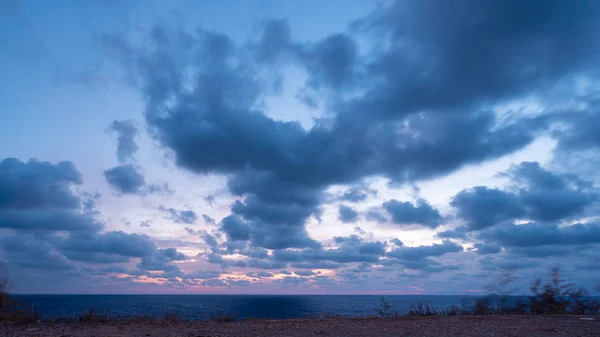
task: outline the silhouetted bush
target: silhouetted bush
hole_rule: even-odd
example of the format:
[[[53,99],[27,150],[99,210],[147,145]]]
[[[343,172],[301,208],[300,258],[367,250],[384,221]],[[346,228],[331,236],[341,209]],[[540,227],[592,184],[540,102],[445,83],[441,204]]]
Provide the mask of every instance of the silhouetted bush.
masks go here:
[[[435,309],[431,303],[427,303],[419,302],[417,304],[411,305],[411,306],[408,311],[408,316],[431,316],[440,315],[440,312],[439,312]]]
[[[396,310],[389,303],[384,297],[380,297],[380,305],[375,311],[380,317],[385,318],[389,318],[398,317],[398,314]]]
[[[184,321],[184,319],[174,312],[167,312],[164,317],[164,321],[168,323],[179,323],[183,321]]]
[[[95,312],[97,311],[93,308],[86,310],[81,314],[77,320],[78,322],[93,323],[105,323],[109,321],[110,319],[109,315],[108,315],[104,309],[102,313]]]
[[[553,269],[551,276],[551,281],[544,283],[539,279],[535,281],[531,288],[534,294],[530,299],[530,305],[529,309],[532,314],[597,314],[600,309],[600,304],[596,301],[592,300],[585,289],[581,288],[565,282],[561,277],[559,269]]]
[[[213,315],[212,311],[209,311],[209,318],[211,321],[218,322],[235,322],[236,320],[236,316],[232,314],[227,314],[219,315],[217,316]]]
[[[0,323],[27,324],[35,322],[41,317],[34,306],[28,307],[24,307],[20,306],[18,300],[11,297],[5,290],[6,282],[0,282]]]

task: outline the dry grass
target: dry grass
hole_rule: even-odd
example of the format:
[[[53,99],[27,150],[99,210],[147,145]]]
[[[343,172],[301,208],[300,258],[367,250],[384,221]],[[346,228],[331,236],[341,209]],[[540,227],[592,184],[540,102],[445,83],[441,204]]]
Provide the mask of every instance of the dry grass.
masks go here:
[[[6,282],[0,282],[0,323],[25,324],[33,323],[38,321],[40,317],[39,313],[36,311],[34,306],[28,307],[24,307],[19,304],[18,300],[11,297],[6,291]]]

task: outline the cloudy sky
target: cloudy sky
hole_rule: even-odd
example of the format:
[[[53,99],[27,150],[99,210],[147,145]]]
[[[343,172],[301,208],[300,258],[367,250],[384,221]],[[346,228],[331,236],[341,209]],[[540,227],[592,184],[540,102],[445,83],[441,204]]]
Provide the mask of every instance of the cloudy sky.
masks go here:
[[[500,275],[511,274],[519,293],[527,293],[530,282],[560,266],[566,279],[590,288],[600,279],[599,169],[600,165],[600,66],[600,3],[595,1],[487,0],[228,1],[0,0],[0,270],[9,277],[11,290],[18,293],[138,293],[475,294],[491,289]]]

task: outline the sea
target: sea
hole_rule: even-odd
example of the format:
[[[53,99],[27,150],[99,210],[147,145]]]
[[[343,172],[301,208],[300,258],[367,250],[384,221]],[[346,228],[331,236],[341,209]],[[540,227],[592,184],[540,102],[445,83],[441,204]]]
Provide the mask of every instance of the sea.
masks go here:
[[[232,315],[238,320],[253,318],[275,319],[312,317],[327,314],[349,317],[356,316],[372,316],[377,314],[376,309],[381,308],[382,296],[370,295],[15,295],[22,305],[33,305],[45,319],[77,317],[91,309],[101,313],[106,313],[113,317],[132,316],[146,316],[163,317],[168,313],[174,313],[186,320],[204,320],[223,315]],[[439,310],[456,306],[460,308],[470,307],[475,303],[476,297],[465,296],[384,295],[383,298],[397,314],[406,314],[411,306],[420,302],[431,306]],[[510,301],[518,301],[519,297],[513,297]]]

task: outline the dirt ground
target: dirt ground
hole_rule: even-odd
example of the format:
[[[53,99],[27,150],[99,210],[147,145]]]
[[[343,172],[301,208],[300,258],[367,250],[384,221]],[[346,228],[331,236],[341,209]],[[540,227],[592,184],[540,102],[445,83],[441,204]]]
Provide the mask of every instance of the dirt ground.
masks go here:
[[[224,323],[210,322],[186,322],[176,323],[154,322],[88,323],[39,323],[28,326],[0,326],[0,337],[17,336],[21,337],[32,336],[191,336],[195,337],[208,336],[339,336],[516,336],[536,337],[540,336],[600,336],[600,317],[595,317],[591,320],[583,320],[578,316],[459,316],[457,317],[422,317],[389,319],[373,318],[346,318],[295,320],[268,320]]]

